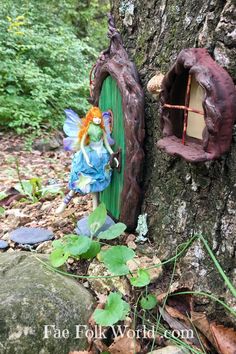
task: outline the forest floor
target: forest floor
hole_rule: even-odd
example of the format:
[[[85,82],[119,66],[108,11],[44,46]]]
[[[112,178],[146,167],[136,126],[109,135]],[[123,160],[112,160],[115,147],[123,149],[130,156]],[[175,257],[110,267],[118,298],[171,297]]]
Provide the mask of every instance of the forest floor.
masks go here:
[[[49,151],[27,150],[25,147],[25,142],[22,137],[12,134],[1,134],[0,139],[1,146],[0,153],[0,197],[1,212],[0,215],[0,239],[8,240],[8,233],[20,226],[42,227],[52,230],[56,239],[66,234],[73,233],[77,220],[86,214],[91,210],[92,203],[89,196],[82,196],[74,198],[64,213],[61,216],[55,215],[55,211],[64,196],[64,193],[68,193],[67,186],[71,161],[71,153],[66,152],[61,148]],[[41,178],[42,188],[49,188],[49,192],[44,196],[39,195],[35,200],[31,200],[33,196],[22,197],[16,189],[22,181],[30,181],[33,177],[36,181]],[[50,193],[50,187],[56,185],[60,189],[58,194]],[[14,243],[10,241],[10,246],[14,248]],[[5,198],[3,198],[4,194],[1,192],[5,192]]]
[[[57,240],[64,235],[74,233],[76,222],[84,216],[89,214],[92,209],[92,202],[90,196],[78,196],[73,199],[63,214],[57,216],[54,212],[68,191],[67,186],[70,170],[72,154],[63,150],[62,141],[55,146],[48,144],[42,144],[40,149],[26,149],[25,139],[13,134],[0,134],[0,240],[6,240],[10,246],[6,252],[13,252],[21,249],[23,245],[18,245],[9,239],[10,232],[19,227],[39,227],[51,230]],[[193,296],[186,295],[179,296],[179,291],[192,289],[180,288],[177,281],[170,284],[174,279],[167,269],[162,268],[160,259],[156,258],[155,247],[151,245],[150,241],[145,244],[135,244],[135,235],[123,234],[120,240],[122,245],[126,244],[130,248],[136,250],[136,256],[132,272],[139,267],[144,269],[154,264],[157,266],[149,268],[150,283],[149,290],[155,296],[162,311],[163,319],[171,329],[181,329],[192,328],[190,322],[196,317],[196,326],[204,335],[199,336],[180,342],[182,346],[189,349],[185,353],[202,353],[201,349],[205,347],[207,352],[215,353],[224,354],[235,354],[236,333],[232,329],[210,323],[204,312],[192,312],[193,304]],[[132,288],[125,277],[117,279],[98,279],[105,272],[103,264],[95,259],[91,263],[86,260],[78,265],[73,259],[67,265],[69,271],[82,275],[91,275],[97,279],[84,279],[83,284],[95,293],[98,299],[98,308],[104,308],[104,296],[107,296],[108,289],[117,289],[136,307],[142,293]],[[109,353],[133,354],[134,339],[120,336],[109,347]],[[176,342],[175,340],[171,342],[168,337],[155,333],[155,345],[159,347],[167,345],[165,353],[180,353],[179,347],[168,346]],[[146,338],[136,342],[138,348],[137,352],[147,353],[152,345],[154,337]],[[155,325],[156,317],[151,313],[145,312],[141,307],[139,313],[139,326],[145,318]],[[103,351],[108,349],[102,341],[95,342],[89,344],[94,346],[94,351],[75,352],[88,354],[97,353],[98,346]],[[36,188],[36,193],[23,193],[19,190],[19,186],[29,183]],[[38,249],[42,244],[36,248],[36,252],[47,253],[51,252],[52,247],[50,242],[44,242],[46,249]],[[217,340],[209,338],[209,332],[210,324],[218,336]],[[187,308],[193,317],[190,321],[186,316]],[[231,349],[227,351],[218,350],[218,345]],[[167,298],[171,294],[170,302]],[[210,348],[207,339],[211,342]],[[179,309],[184,309],[183,314]],[[46,188],[47,193],[43,194]],[[213,349],[212,344],[217,350]],[[146,287],[146,296],[148,291]]]

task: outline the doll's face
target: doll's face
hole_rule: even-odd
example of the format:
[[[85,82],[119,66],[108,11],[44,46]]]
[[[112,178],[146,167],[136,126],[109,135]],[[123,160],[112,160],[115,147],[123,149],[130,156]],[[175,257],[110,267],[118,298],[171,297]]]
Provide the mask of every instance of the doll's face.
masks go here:
[[[97,125],[99,125],[101,122],[101,118],[97,117],[94,117],[93,119],[93,123]]]

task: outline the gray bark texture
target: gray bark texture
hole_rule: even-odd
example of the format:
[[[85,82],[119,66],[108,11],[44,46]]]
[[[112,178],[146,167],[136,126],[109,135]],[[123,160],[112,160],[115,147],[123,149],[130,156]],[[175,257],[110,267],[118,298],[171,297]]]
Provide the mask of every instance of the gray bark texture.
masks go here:
[[[163,260],[175,255],[176,246],[190,239],[193,233],[201,233],[206,238],[227,275],[235,282],[236,278],[235,265],[235,258],[236,246],[235,240],[236,226],[236,135],[235,131],[230,152],[216,161],[195,164],[187,163],[181,158],[169,156],[158,149],[156,143],[161,136],[158,101],[153,98],[146,90],[147,83],[157,70],[165,74],[169,69],[182,49],[193,47],[205,47],[216,61],[227,70],[236,83],[236,9],[234,0],[225,1],[219,0],[204,1],[170,0],[113,0],[112,4],[117,26],[121,33],[130,58],[134,61],[137,67],[145,93],[145,113],[146,135],[145,147],[146,159],[143,184],[144,196],[142,211],[147,213],[150,238],[155,242],[155,254]],[[197,291],[205,291],[220,297],[232,306],[236,306],[235,300],[216,271],[214,265],[209,256],[200,242],[195,242],[178,264],[175,280],[181,286],[187,286]],[[227,322],[227,316],[220,306],[211,303],[202,297],[199,301],[199,309],[204,303],[212,316]]]

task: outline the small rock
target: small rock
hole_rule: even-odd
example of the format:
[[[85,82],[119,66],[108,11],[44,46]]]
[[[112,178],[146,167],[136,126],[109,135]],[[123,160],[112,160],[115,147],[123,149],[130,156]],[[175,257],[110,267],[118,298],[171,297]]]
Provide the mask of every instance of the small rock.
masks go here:
[[[112,289],[116,289],[122,293],[124,295],[130,295],[130,285],[127,279],[123,277],[116,277],[112,278],[96,278],[90,279],[89,277],[88,282],[90,283],[91,287],[95,292],[95,293],[106,294]],[[95,259],[94,259],[89,266],[88,271],[88,275],[91,276],[110,276],[111,274],[104,265]]]
[[[127,264],[130,270],[134,275],[138,268],[146,268],[151,267],[155,265],[161,264],[161,263],[160,259],[155,256],[152,257],[152,258],[145,256],[141,256],[143,257],[135,257],[134,260],[131,260],[127,262]],[[160,266],[148,270],[149,276],[150,274],[151,283],[155,282],[160,276],[162,273],[162,266]]]
[[[88,217],[84,217],[77,222],[77,226],[76,230],[75,230],[78,235],[82,235],[90,237],[91,236],[90,231],[88,225]],[[111,217],[107,216],[106,220],[103,226],[97,231],[95,235],[98,235],[101,231],[105,231],[111,226],[115,224]]]
[[[52,207],[52,203],[50,202],[44,202],[41,207],[40,210],[43,211],[49,211]]]
[[[53,233],[49,230],[41,228],[26,227],[22,227],[15,230],[10,233],[10,239],[15,242],[21,244],[36,244],[45,241],[51,240],[53,237]]]
[[[4,234],[1,238],[3,240],[8,241],[10,236],[9,237],[9,233],[8,232]]]
[[[129,241],[127,244],[128,247],[134,250],[137,249],[137,246],[134,241]]]
[[[16,251],[12,248],[9,248],[7,251],[7,253],[14,253]]]
[[[36,139],[34,143],[33,144],[33,149],[41,152],[45,152],[57,149],[60,147],[60,143],[61,143],[59,139],[55,137],[54,137],[49,138],[51,139],[47,138]]]
[[[66,219],[58,219],[53,222],[53,226],[58,228],[62,228],[68,224],[68,220]]]
[[[51,253],[52,249],[52,241],[46,241],[42,243],[36,248],[36,251],[40,253],[47,254]]]
[[[75,261],[76,260],[72,258],[68,258],[67,263],[69,264],[73,264]]]
[[[12,227],[16,227],[22,225],[24,225],[30,221],[30,217],[22,212],[20,209],[9,209],[11,210],[7,210],[5,213],[7,217],[8,222],[10,222],[12,226]]]
[[[134,242],[136,238],[137,237],[133,234],[129,234],[126,240],[126,242],[127,246],[129,242]]]
[[[152,351],[147,354],[186,354],[191,353],[188,350],[184,349],[182,350],[181,348],[174,346],[171,345],[157,350]]]
[[[6,241],[2,240],[0,240],[0,249],[4,249],[8,248],[8,243]]]

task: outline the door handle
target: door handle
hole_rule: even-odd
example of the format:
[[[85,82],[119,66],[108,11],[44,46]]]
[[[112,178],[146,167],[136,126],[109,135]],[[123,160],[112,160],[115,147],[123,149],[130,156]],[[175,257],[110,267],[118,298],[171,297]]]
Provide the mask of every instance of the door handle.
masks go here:
[[[111,155],[110,160],[110,166],[114,169],[116,169],[119,173],[121,172],[122,164],[122,150],[121,148],[117,148],[119,149]],[[118,168],[117,165],[114,159],[116,158],[118,160],[119,164]]]

